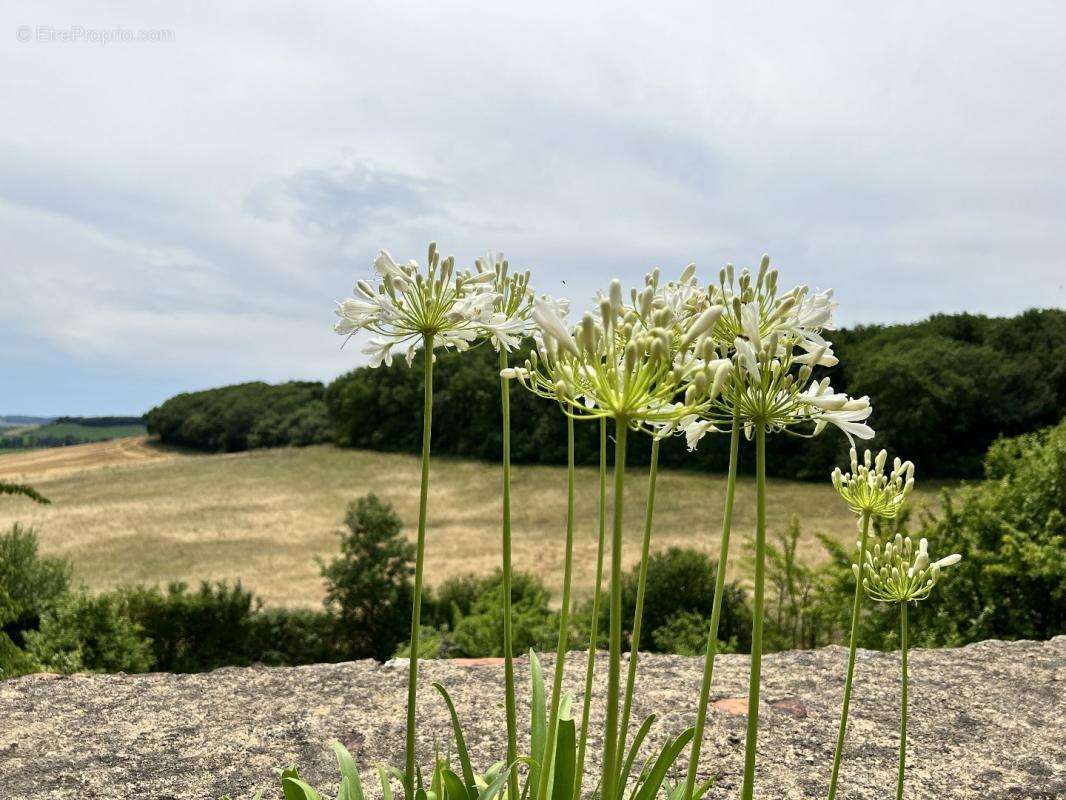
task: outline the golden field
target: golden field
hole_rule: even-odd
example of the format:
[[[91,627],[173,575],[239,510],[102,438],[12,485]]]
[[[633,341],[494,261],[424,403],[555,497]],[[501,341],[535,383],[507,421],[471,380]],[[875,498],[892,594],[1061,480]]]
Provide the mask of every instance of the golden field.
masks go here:
[[[328,558],[338,550],[337,534],[347,502],[371,491],[394,505],[412,538],[417,520],[419,462],[416,456],[341,449],[326,445],[218,455],[191,454],[161,448],[143,436],[100,443],[0,455],[0,478],[29,482],[53,501],[51,506],[38,506],[20,498],[0,497],[0,529],[20,521],[37,529],[43,553],[70,558],[81,581],[94,590],[126,583],[237,579],[273,604],[316,606],[323,595],[315,557]],[[499,562],[499,469],[490,464],[436,457],[432,464],[426,579],[431,585],[457,573],[492,571]],[[566,475],[561,467],[515,466],[512,487],[515,568],[539,573],[557,593],[562,570]],[[653,547],[684,545],[716,554],[722,514],[724,476],[664,470],[659,472]],[[771,533],[782,529],[793,512],[802,522],[801,557],[814,561],[825,557],[814,532],[825,532],[842,541],[852,541],[856,524],[828,484],[772,480],[769,487],[768,526]],[[584,467],[578,471],[575,537],[575,592],[589,593],[595,577],[597,469]],[[629,467],[625,503],[625,561],[636,561],[643,527],[646,473],[638,467]],[[733,553],[754,527],[754,480],[741,477],[737,485]],[[915,507],[936,503],[937,488],[927,486],[915,492]],[[729,573],[742,574],[733,564]]]

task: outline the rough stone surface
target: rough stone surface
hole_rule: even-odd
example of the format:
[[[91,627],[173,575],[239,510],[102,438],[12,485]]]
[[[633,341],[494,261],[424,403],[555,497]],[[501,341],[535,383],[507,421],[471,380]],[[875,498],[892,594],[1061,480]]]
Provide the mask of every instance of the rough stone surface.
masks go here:
[[[362,764],[402,761],[406,663],[359,662],[291,668],[229,668],[202,675],[31,676],[0,683],[0,798],[136,798],[202,800],[228,793],[243,799],[260,787],[277,797],[273,767],[296,762],[314,784],[331,791],[337,787],[329,740],[343,741]],[[1066,798],[1066,636],[1046,642],[985,642],[953,650],[913,651],[908,799],[1008,800]],[[762,800],[824,797],[836,728],[846,650],[834,647],[766,656],[756,796]],[[898,654],[859,653],[856,687],[839,800],[882,799],[894,796],[898,733]],[[445,750],[451,745],[446,709],[429,685],[438,680],[449,686],[463,718],[475,760],[484,766],[500,757],[505,739],[502,709],[502,667],[497,663],[427,662],[422,669],[420,747],[426,764],[436,741]],[[717,662],[702,771],[721,773],[711,798],[737,797],[744,746],[747,656],[723,656]],[[655,742],[692,724],[702,659],[643,655],[636,715],[657,714]],[[567,666],[567,688],[579,688],[585,660],[576,653]],[[523,691],[528,679],[528,661],[522,659],[519,671]],[[594,704],[594,733],[601,726],[602,708]],[[598,686],[603,687],[606,665],[599,659]]]

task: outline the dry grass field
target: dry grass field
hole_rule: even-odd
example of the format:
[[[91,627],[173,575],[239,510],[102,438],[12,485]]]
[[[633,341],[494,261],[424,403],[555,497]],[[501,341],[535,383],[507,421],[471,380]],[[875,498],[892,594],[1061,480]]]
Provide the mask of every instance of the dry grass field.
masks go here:
[[[79,578],[95,590],[126,583],[239,578],[272,604],[316,605],[323,593],[314,556],[329,557],[338,550],[337,533],[347,502],[371,491],[394,505],[412,536],[418,513],[418,457],[316,446],[221,455],[199,455],[166,450],[141,437],[0,456],[0,477],[27,480],[54,502],[42,507],[17,498],[0,497],[0,529],[16,521],[34,525],[45,553],[71,558]],[[432,470],[426,579],[432,584],[459,573],[492,571],[498,563],[499,471],[489,464],[436,458]],[[565,471],[559,467],[517,466],[513,476],[514,556],[517,568],[538,572],[557,591],[560,578],[565,517]],[[657,493],[654,547],[689,545],[715,555],[722,513],[723,476],[661,470]],[[799,515],[804,532],[800,553],[810,560],[824,557],[816,530],[851,541],[855,525],[827,482],[815,484],[772,480],[767,520],[771,532],[783,529],[791,512]],[[580,469],[577,481],[575,592],[588,593],[595,577],[597,470]],[[646,476],[635,466],[628,471],[625,516],[626,562],[636,561],[642,529]],[[742,478],[738,484],[734,534],[736,543],[752,533],[754,522],[754,481]],[[914,495],[917,507],[936,501],[936,490],[928,485]]]

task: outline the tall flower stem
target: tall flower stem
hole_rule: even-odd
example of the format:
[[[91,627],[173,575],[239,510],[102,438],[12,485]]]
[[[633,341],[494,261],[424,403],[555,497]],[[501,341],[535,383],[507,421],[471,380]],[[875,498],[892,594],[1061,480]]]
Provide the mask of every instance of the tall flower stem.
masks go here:
[[[649,478],[645,525],[643,536],[630,646],[626,685],[620,729],[616,751],[620,753],[625,751],[632,708],[632,703],[639,657],[639,650],[648,568],[655,499],[655,494],[660,441],[656,437],[652,443],[649,471]]]
[[[600,431],[599,492],[598,519],[599,526],[595,584],[592,607],[582,713],[582,718],[576,772],[574,799],[580,800],[582,792],[595,664],[598,640],[598,631],[600,608],[602,593],[602,581],[606,531],[606,486],[607,464],[607,418],[600,418]]]
[[[901,638],[901,657],[902,681],[899,766],[896,799],[902,800],[903,796],[906,754],[907,723],[908,713],[908,620],[907,601],[900,602]]]
[[[540,773],[537,798],[547,798],[549,776],[553,760],[562,689],[562,682],[569,637],[569,616],[573,558],[574,504],[575,443],[574,420],[572,416],[567,415],[567,440],[568,452],[567,475],[567,508],[562,605],[559,618],[559,630],[546,743]]]
[[[610,626],[608,679],[601,788],[603,800],[616,800],[618,793],[618,754],[617,750],[619,685],[620,680],[622,593],[621,588],[622,566],[622,534],[627,425],[628,421],[623,418],[616,418],[616,436],[610,586]]]
[[[755,426],[756,450],[756,521],[753,620],[749,685],[747,733],[745,751],[744,771],[741,795],[741,800],[753,800],[761,676],[762,641],[764,608],[765,550],[765,504],[766,486],[765,463],[765,427],[760,420]]]
[[[716,570],[715,585],[698,709],[697,717],[683,799],[691,800],[695,789],[699,761],[706,721],[715,660],[717,652],[719,626],[723,601],[724,589],[733,511],[738,457],[740,426],[738,418],[735,414],[730,440],[729,462],[726,486],[725,506],[722,533]]]
[[[424,337],[423,350],[424,374],[424,396],[419,516],[417,536],[414,595],[412,601],[411,634],[407,704],[404,786],[407,800],[414,799],[416,731],[416,708],[421,602],[422,597],[429,480],[430,450],[432,425],[433,385],[433,335],[427,333]]]
[[[512,589],[510,482],[510,411],[509,396],[510,380],[501,376],[502,440],[502,585],[503,607],[503,650],[505,674],[505,706],[507,733],[507,766],[515,764],[517,757],[517,733],[512,631]],[[512,769],[508,779],[509,796],[513,799],[519,796],[517,771]],[[499,354],[499,366],[501,371],[508,367],[508,352],[501,346]]]
[[[857,645],[860,610],[863,592],[860,572],[856,579],[851,622],[849,654],[839,727],[827,800],[835,799],[844,743],[850,702],[852,691]],[[861,571],[863,563],[864,565],[870,518],[869,510],[862,513],[862,528],[860,542],[858,563]]]

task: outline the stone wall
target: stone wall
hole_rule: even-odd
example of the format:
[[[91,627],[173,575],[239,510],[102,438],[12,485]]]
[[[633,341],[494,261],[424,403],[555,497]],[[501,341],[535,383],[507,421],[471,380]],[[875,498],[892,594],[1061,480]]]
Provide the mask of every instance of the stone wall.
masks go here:
[[[313,784],[335,791],[335,771],[328,741],[341,739],[361,763],[402,762],[406,663],[360,662],[292,668],[230,668],[199,675],[38,675],[0,682],[0,798],[208,800],[227,793],[241,799],[264,787],[267,798],[278,796],[273,768],[296,761]],[[1066,636],[1046,642],[985,642],[953,650],[915,650],[912,662],[908,798],[916,800],[1066,798]],[[823,798],[835,735],[846,650],[833,647],[766,656],[757,796],[761,800]],[[861,651],[839,800],[884,800],[894,795],[899,697],[898,654]],[[501,757],[505,738],[502,708],[502,667],[496,662],[425,662],[419,741],[427,764],[436,742],[445,752],[451,745],[446,709],[429,684],[438,680],[449,687],[463,717],[474,759],[483,766]],[[747,656],[722,656],[717,663],[703,763],[704,774],[720,773],[710,798],[737,797],[745,731]],[[692,724],[702,659],[645,655],[643,660],[634,715],[656,714],[654,744]],[[567,667],[567,689],[576,690],[583,679],[584,655],[575,652]],[[524,697],[529,663],[522,658],[519,673]],[[602,708],[595,705],[594,734],[602,722]],[[601,657],[597,682],[606,678]]]

